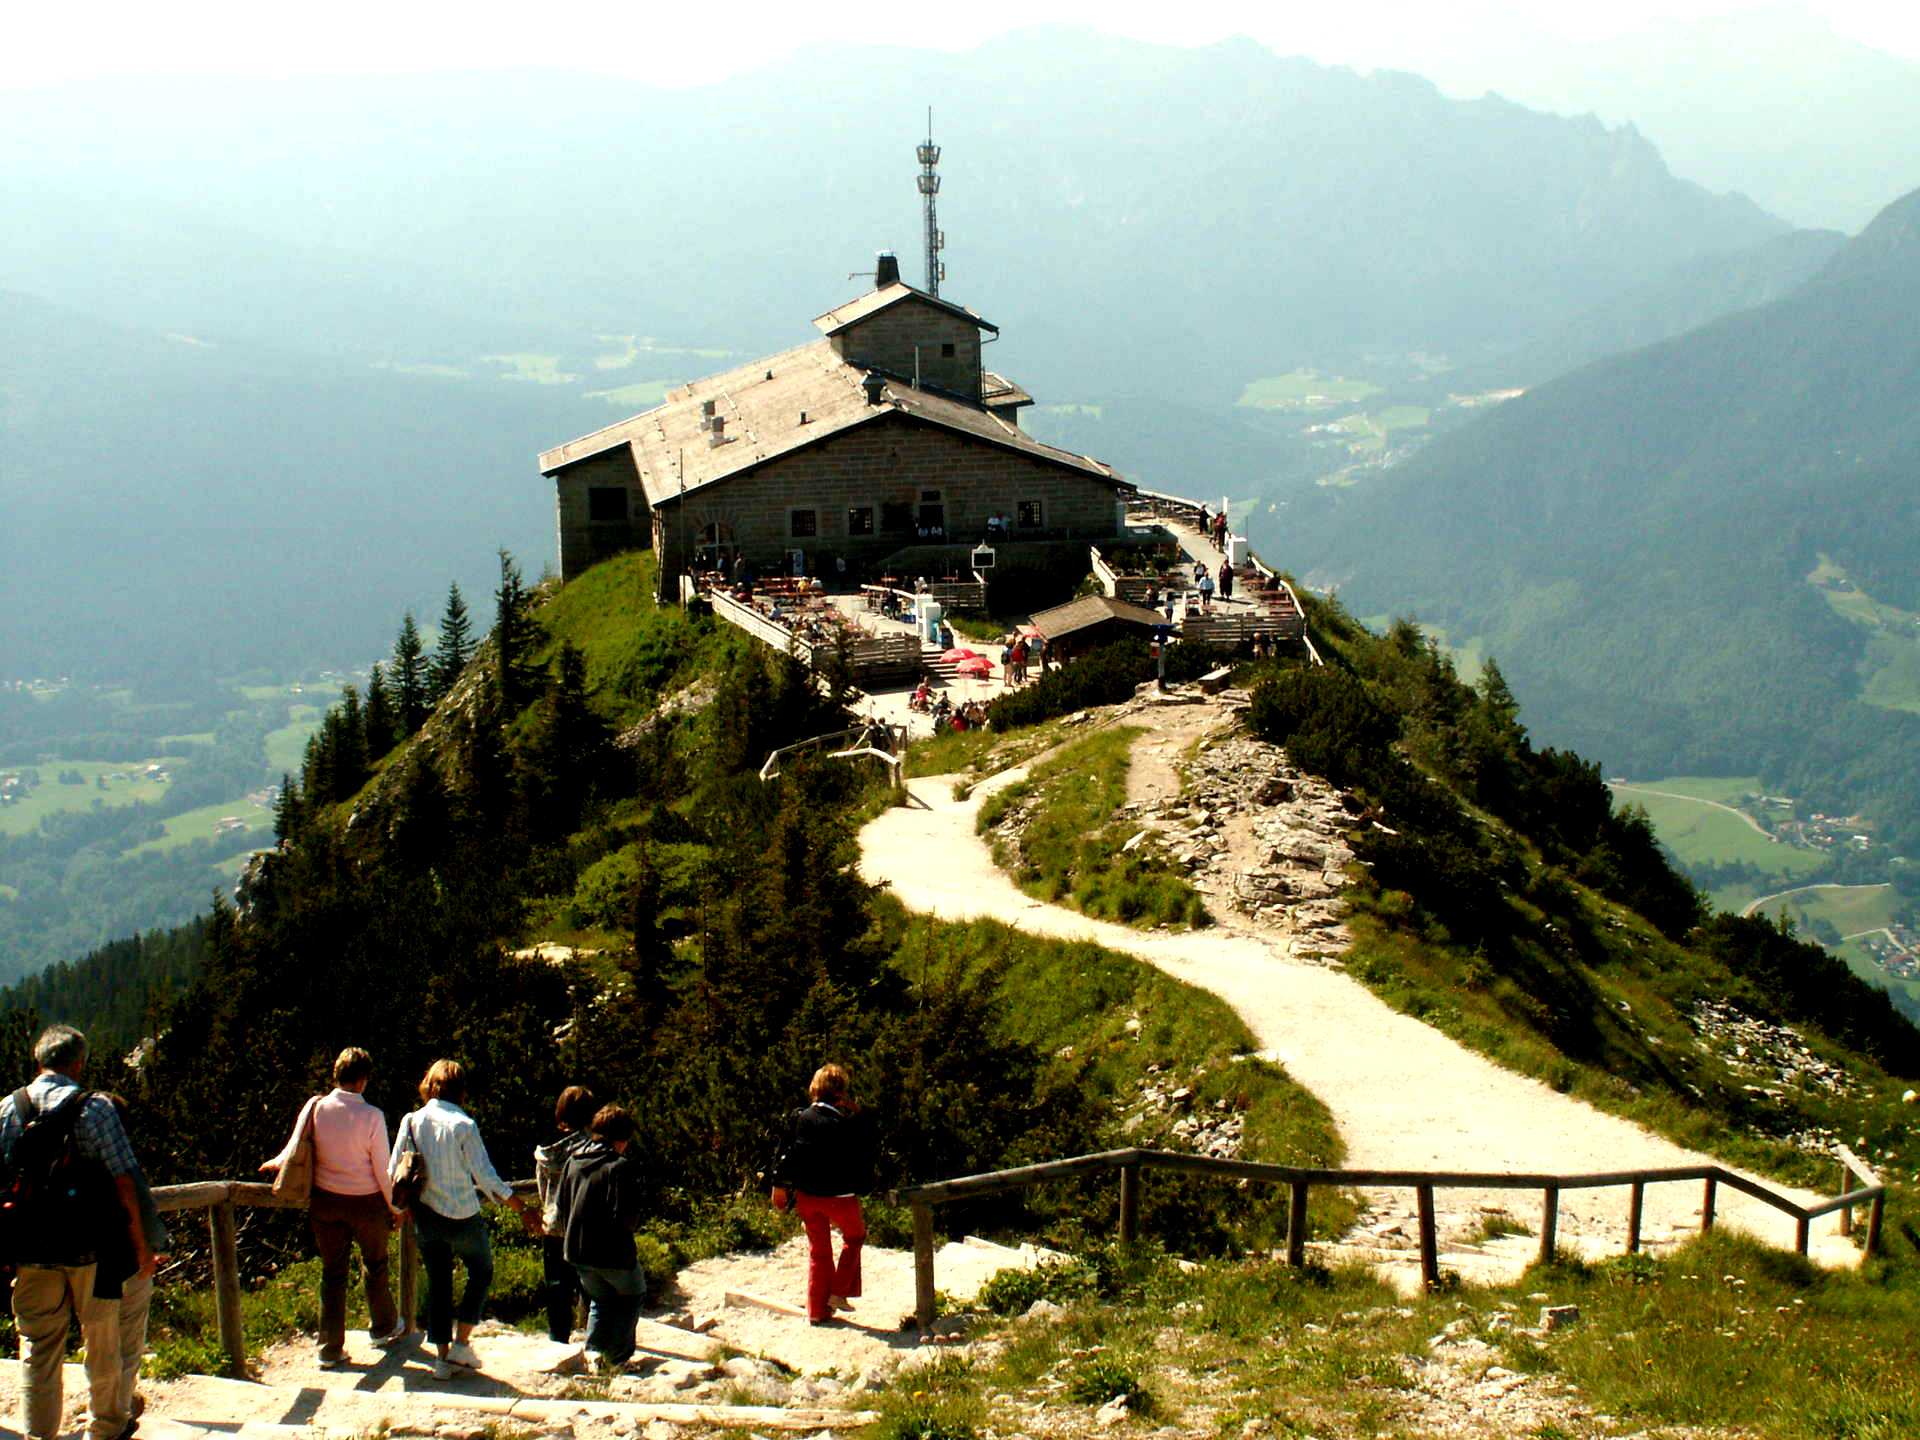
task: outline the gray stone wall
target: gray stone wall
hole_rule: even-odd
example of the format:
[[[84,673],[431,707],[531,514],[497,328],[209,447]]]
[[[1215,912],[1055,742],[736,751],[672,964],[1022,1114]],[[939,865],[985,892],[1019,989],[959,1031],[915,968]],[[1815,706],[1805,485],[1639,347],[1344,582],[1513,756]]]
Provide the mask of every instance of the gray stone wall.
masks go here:
[[[981,340],[978,325],[931,305],[910,299],[895,303],[833,336],[833,349],[851,364],[910,378],[915,374],[915,347],[919,350],[919,373],[923,386],[978,401],[980,393]],[[947,345],[953,348],[952,356],[942,354]]]

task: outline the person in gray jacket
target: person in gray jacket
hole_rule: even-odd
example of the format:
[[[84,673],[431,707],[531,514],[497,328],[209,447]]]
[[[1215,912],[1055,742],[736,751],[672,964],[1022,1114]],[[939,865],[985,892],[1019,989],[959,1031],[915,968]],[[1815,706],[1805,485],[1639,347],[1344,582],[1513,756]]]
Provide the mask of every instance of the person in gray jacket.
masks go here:
[[[578,1275],[564,1257],[564,1240],[558,1210],[559,1184],[570,1158],[592,1141],[591,1123],[599,1107],[592,1091],[574,1084],[561,1092],[556,1103],[555,1120],[561,1136],[553,1142],[535,1148],[535,1178],[545,1233],[543,1240],[543,1292],[550,1340],[562,1343],[571,1342],[577,1302],[582,1293]]]

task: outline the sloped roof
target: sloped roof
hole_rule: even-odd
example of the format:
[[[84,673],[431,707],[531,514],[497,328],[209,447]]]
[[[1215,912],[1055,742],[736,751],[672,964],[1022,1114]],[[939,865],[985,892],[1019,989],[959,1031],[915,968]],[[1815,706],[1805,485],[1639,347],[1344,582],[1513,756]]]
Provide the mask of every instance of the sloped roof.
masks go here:
[[[981,374],[981,404],[996,408],[1020,408],[1034,403],[1033,397],[1016,383],[992,371],[982,369]]]
[[[863,295],[817,317],[814,323],[822,332],[830,336],[855,323],[903,301],[914,299],[998,334],[998,327],[986,321],[975,312],[899,282],[894,282]]]
[[[656,505],[864,423],[901,413],[1050,463],[1065,466],[1109,482],[1123,483],[1111,468],[1093,458],[1043,444],[1014,425],[972,404],[890,380],[883,385],[880,405],[869,404],[863,384],[868,372],[843,361],[823,339],[674,389],[662,405],[542,453],[539,466],[547,474],[624,447],[629,450],[649,505]],[[712,400],[726,439],[716,447],[701,425],[703,402]]]
[[[1111,620],[1119,620],[1147,627],[1164,625],[1168,623],[1163,615],[1130,603],[1102,595],[1080,597],[1066,604],[1032,614],[1030,624],[1051,641]]]

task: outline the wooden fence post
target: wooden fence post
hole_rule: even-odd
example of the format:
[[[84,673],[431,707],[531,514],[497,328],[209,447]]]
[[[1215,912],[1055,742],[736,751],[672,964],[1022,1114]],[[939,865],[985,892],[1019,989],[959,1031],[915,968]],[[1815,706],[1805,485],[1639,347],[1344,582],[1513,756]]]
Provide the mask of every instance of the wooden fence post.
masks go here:
[[[1885,1198],[1884,1188],[1871,1202],[1866,1245],[1866,1254],[1870,1256],[1878,1252],[1881,1243]]]
[[[1854,1228],[1853,1206],[1849,1205],[1839,1211],[1839,1227],[1841,1236],[1851,1236]],[[1845,1161],[1837,1161],[1839,1174],[1839,1183],[1838,1194],[1847,1194],[1852,1187],[1853,1177]]]
[[[1304,1254],[1308,1228],[1308,1203],[1309,1183],[1303,1179],[1296,1179],[1291,1182],[1287,1235],[1287,1264],[1297,1268],[1304,1264]]]
[[[1557,1248],[1557,1233],[1559,1190],[1558,1185],[1548,1185],[1543,1191],[1543,1210],[1540,1236],[1539,1261],[1543,1264],[1552,1264]]]
[[[246,1378],[246,1354],[237,1253],[237,1230],[235,1209],[230,1199],[209,1207],[209,1219],[216,1298],[216,1315],[219,1334],[233,1378]]]
[[[1710,1233],[1714,1225],[1718,1178],[1709,1174],[1704,1183],[1702,1218],[1702,1234]]]
[[[1127,1247],[1135,1241],[1137,1234],[1137,1222],[1141,1169],[1138,1163],[1120,1166],[1119,1237],[1120,1244]]]
[[[1637,1253],[1641,1245],[1645,1184],[1640,1181],[1634,1181],[1631,1187],[1628,1223],[1628,1234],[1627,1249],[1628,1253]]]
[[[418,1238],[411,1211],[402,1215],[400,1226],[400,1265],[399,1304],[401,1318],[410,1333],[417,1329],[418,1303]]]
[[[1440,1278],[1437,1257],[1437,1243],[1433,1185],[1424,1183],[1416,1186],[1419,1222],[1419,1248],[1423,1285],[1430,1291],[1439,1288]]]
[[[932,1207],[924,1202],[911,1202],[915,1275],[916,1320],[920,1334],[931,1334],[935,1318],[936,1301]]]

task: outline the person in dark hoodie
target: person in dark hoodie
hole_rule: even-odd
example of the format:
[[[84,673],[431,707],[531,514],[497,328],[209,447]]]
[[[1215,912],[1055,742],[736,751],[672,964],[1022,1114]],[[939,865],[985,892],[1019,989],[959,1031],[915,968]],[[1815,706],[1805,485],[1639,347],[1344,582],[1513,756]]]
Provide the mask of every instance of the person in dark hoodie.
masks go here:
[[[564,1258],[564,1235],[557,1210],[560,1181],[570,1158],[592,1140],[591,1123],[600,1105],[588,1088],[573,1084],[559,1094],[554,1115],[560,1138],[535,1150],[535,1179],[542,1210],[545,1235],[543,1239],[543,1292],[550,1339],[564,1344],[571,1340],[577,1299],[581,1292],[577,1274]]]
[[[640,1219],[641,1187],[639,1165],[628,1153],[636,1127],[626,1109],[611,1103],[601,1108],[591,1120],[591,1138],[571,1155],[559,1183],[556,1208],[563,1235],[563,1258],[574,1270],[590,1302],[586,1347],[599,1368],[618,1369],[630,1359],[635,1348],[636,1321],[646,1293],[646,1277],[638,1262],[633,1232]]]
[[[808,1313],[811,1324],[827,1324],[834,1311],[852,1310],[851,1300],[861,1294],[861,1251],[866,1232],[858,1194],[871,1184],[872,1154],[870,1131],[852,1095],[850,1077],[845,1067],[831,1062],[816,1071],[808,1088],[812,1104],[793,1113],[774,1180],[773,1202],[778,1209],[791,1204],[805,1230],[809,1242]],[[836,1263],[832,1250],[832,1232],[839,1229],[843,1248]]]

